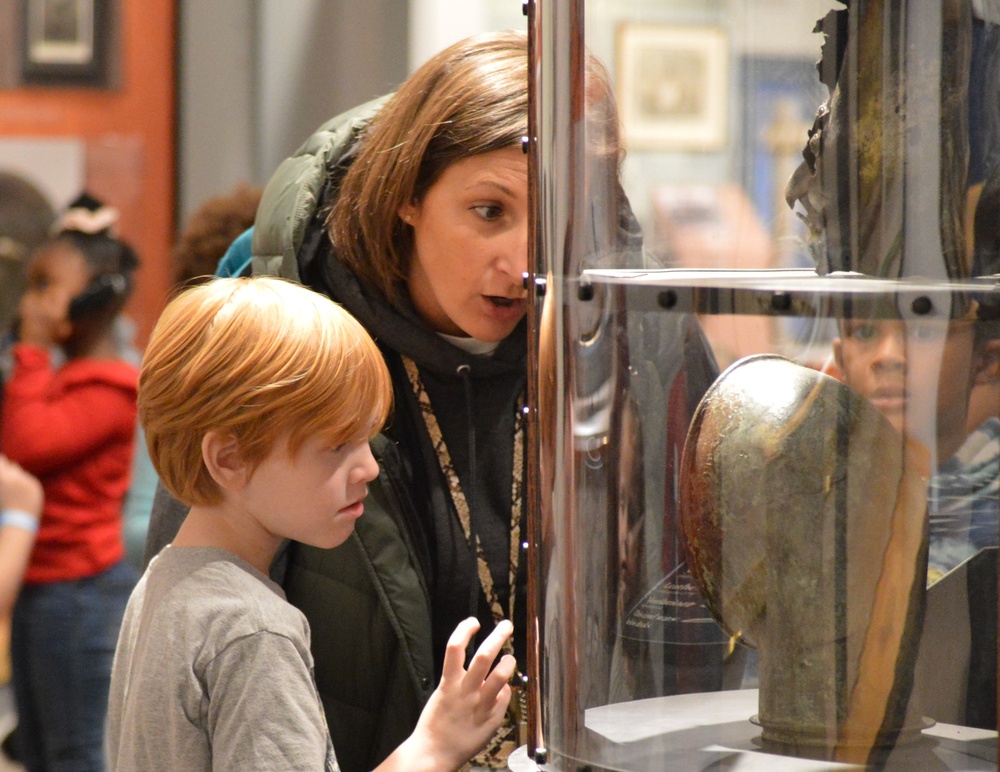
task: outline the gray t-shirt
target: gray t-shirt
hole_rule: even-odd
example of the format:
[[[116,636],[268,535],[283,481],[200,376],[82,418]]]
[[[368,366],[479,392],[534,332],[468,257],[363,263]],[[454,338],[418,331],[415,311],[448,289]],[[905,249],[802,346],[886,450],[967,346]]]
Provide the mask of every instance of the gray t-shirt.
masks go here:
[[[168,547],[150,564],[130,598],[119,637],[112,674],[108,726],[109,761],[112,771],[164,770],[337,770],[322,707],[314,682],[309,627],[302,613],[287,602],[281,588],[236,555],[220,549],[197,547]]]

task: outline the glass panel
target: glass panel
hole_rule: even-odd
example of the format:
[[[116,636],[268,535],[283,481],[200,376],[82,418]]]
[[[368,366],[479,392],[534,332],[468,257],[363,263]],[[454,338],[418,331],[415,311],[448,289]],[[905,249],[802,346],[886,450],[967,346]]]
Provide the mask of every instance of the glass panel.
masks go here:
[[[511,768],[648,770],[825,769],[844,763],[893,769],[997,769],[996,550],[1000,528],[1000,296],[992,276],[1000,263],[1000,7],[994,2],[781,2],[777,0],[606,1],[537,3],[532,21],[535,47],[534,183],[538,199],[536,335],[537,486],[532,530],[538,649],[531,671],[539,702],[528,745],[512,757]]]

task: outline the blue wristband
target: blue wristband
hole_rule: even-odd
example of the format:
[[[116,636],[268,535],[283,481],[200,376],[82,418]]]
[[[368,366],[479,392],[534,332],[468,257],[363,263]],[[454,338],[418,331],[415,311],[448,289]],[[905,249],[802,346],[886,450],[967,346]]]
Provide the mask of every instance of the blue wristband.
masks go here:
[[[0,513],[0,528],[9,526],[19,528],[27,531],[33,534],[37,533],[39,525],[39,518],[32,515],[25,511],[14,509],[3,509]]]

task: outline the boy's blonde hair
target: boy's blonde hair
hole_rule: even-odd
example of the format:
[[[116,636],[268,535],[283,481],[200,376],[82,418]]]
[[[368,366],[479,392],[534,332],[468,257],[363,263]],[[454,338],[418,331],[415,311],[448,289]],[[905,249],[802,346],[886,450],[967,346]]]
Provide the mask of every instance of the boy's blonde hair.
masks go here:
[[[347,312],[327,298],[292,282],[270,277],[219,279],[183,292],[168,305],[157,322],[144,355],[139,382],[139,414],[152,462],[163,484],[180,501],[191,506],[218,504],[223,496],[202,460],[202,438],[212,429],[236,437],[242,458],[253,469],[287,431],[292,455],[310,438],[318,435],[333,445],[374,435],[386,421],[392,402],[391,380],[381,354],[366,330]]]

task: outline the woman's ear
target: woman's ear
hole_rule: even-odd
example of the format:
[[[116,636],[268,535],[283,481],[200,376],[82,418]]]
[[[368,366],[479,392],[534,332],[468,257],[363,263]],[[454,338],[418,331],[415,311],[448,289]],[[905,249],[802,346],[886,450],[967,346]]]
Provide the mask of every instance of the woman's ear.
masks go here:
[[[420,208],[418,204],[415,200],[411,200],[411,201],[401,206],[397,213],[401,220],[402,220],[409,225],[413,226],[418,218],[420,213]]]
[[[248,466],[242,456],[237,439],[231,433],[212,430],[205,434],[202,440],[202,453],[203,461],[210,475],[223,491],[235,491],[241,489],[249,479]]]

